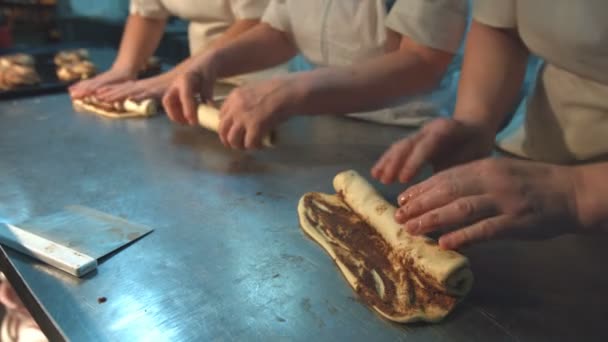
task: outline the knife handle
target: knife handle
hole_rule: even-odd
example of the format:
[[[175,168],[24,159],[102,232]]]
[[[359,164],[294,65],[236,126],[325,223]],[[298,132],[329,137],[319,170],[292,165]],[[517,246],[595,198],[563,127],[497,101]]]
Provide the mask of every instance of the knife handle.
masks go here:
[[[40,260],[48,264],[78,277],[81,277],[97,268],[97,260],[68,247],[56,243],[50,240],[41,237],[9,224],[0,224],[0,243],[11,248]]]

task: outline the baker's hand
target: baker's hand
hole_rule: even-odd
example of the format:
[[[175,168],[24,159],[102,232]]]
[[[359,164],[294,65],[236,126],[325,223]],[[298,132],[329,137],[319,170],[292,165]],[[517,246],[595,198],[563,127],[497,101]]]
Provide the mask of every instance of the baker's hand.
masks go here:
[[[430,163],[436,171],[452,166],[488,156],[493,149],[495,132],[463,123],[453,119],[440,118],[433,121],[424,126],[420,131],[393,144],[376,163],[371,172],[373,177],[386,184],[396,181],[403,183],[408,183],[426,163]]]
[[[91,95],[101,88],[105,86],[128,81],[136,79],[136,74],[126,69],[120,68],[113,68],[92,78],[87,80],[82,80],[68,88],[71,98],[80,98]]]
[[[29,317],[27,310],[13,288],[7,280],[3,279],[0,283],[0,302],[6,309],[19,311]]]
[[[278,78],[238,87],[231,92],[221,108],[219,132],[220,139],[225,146],[237,149],[254,149],[261,148],[263,138],[273,128],[288,117],[288,112],[287,108],[290,100],[290,86],[287,78]]]
[[[158,76],[136,81],[128,81],[102,87],[95,92],[98,99],[105,102],[111,103],[128,99],[139,101],[152,98],[160,100],[173,80],[173,76],[168,74],[164,74]]]
[[[577,174],[574,168],[519,160],[488,158],[446,170],[408,189],[399,196],[398,201],[400,206],[395,215],[397,222],[403,224],[406,230],[412,234],[424,234],[436,231],[444,231],[439,240],[440,246],[447,249],[453,249],[467,244],[484,240],[507,237],[528,238],[540,238],[554,236],[578,229],[581,225],[578,213],[576,195]]]
[[[165,110],[170,119],[181,124],[188,125],[198,125],[197,110],[198,103],[206,103],[213,100],[213,87],[216,80],[215,74],[212,70],[200,69],[191,67],[180,75],[176,77],[166,91],[162,101]]]

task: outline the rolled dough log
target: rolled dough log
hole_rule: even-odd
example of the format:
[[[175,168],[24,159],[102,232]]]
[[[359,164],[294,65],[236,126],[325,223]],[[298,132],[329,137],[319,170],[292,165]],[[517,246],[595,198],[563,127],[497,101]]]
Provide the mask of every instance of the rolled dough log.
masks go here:
[[[220,113],[218,109],[206,104],[201,104],[198,108],[197,113],[199,124],[203,127],[214,132],[218,132],[220,123]],[[274,147],[276,143],[276,133],[272,131],[262,138],[262,146],[267,147]]]
[[[471,289],[474,280],[467,258],[453,251],[442,250],[431,238],[408,235],[394,220],[395,208],[389,203],[364,179],[354,171],[345,171],[336,176],[333,183],[337,194],[307,193],[301,199],[298,206],[298,213],[302,229],[332,257],[350,285],[368,305],[385,318],[398,322],[412,322],[419,321],[436,322],[444,318]]]
[[[105,104],[101,107],[101,102],[91,96],[83,99],[73,99],[73,105],[76,111],[81,112],[87,112],[115,119],[140,118],[149,117],[158,114],[158,105],[155,99],[147,99],[140,102],[136,102],[128,99],[121,103],[117,103],[109,105]]]

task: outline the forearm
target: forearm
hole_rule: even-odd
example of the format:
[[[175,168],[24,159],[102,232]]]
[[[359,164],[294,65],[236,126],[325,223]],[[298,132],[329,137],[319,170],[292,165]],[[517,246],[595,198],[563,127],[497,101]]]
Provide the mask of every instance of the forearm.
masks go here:
[[[243,34],[259,24],[259,20],[245,19],[237,21],[232,25],[218,38],[209,46],[205,49],[201,51],[197,51],[193,56],[183,61],[166,73],[168,77],[174,77],[188,69],[189,65],[196,62],[196,59],[200,59],[203,55],[208,54],[213,50],[225,46]]]
[[[378,108],[399,97],[410,96],[427,92],[435,88],[442,78],[452,58],[453,54],[421,46],[407,38],[403,38],[400,49],[369,61],[348,67],[330,67],[291,76],[298,79],[294,83],[293,90],[296,94],[292,108],[287,109],[292,112],[316,114],[342,114]]]
[[[200,69],[211,68],[216,77],[221,78],[262,70],[284,63],[297,54],[297,49],[286,34],[262,23],[242,34],[237,38],[209,52],[196,57],[191,61]]]
[[[137,15],[130,15],[127,20],[117,57],[113,65],[113,68],[124,70],[134,74],[138,72],[139,67],[151,56],[157,48],[164,31],[166,20],[162,19],[148,18]]]
[[[525,74],[529,52],[515,31],[496,29],[474,21],[468,36],[454,118],[469,124],[479,126],[496,133],[507,116],[515,107]]]
[[[246,32],[252,29],[259,24],[259,20],[249,19],[242,19],[238,20],[233,24],[218,38],[214,41],[208,49],[216,49],[224,46],[236,39]]]
[[[605,181],[608,174],[608,163],[597,163],[593,164],[575,167],[576,173],[576,204],[582,228],[587,231],[601,230],[608,231],[608,182]]]

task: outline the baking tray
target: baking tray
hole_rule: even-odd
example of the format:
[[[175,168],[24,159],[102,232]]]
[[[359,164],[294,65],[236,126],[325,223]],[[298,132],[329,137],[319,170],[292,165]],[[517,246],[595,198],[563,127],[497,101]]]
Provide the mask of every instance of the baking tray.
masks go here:
[[[72,50],[72,48],[66,49],[55,49],[47,51],[31,53],[25,52],[32,56],[36,62],[35,67],[42,81],[38,84],[29,86],[23,86],[9,90],[0,90],[0,100],[12,99],[22,97],[34,96],[66,91],[67,87],[77,81],[68,82],[60,80],[56,74],[56,66],[53,60],[58,51]],[[154,76],[160,73],[158,70],[144,72],[139,74],[138,78],[145,78]],[[98,69],[98,73],[103,72],[100,68],[99,63],[96,63],[95,56],[91,56],[91,59]],[[91,49],[87,49],[91,55],[95,52]],[[16,50],[10,53],[6,53],[6,55],[18,53]],[[164,64],[161,58],[161,66]]]
[[[27,96],[32,96],[51,93],[64,91],[70,83],[59,80],[56,75],[56,67],[53,61],[53,59],[57,51],[53,51],[51,52],[29,53],[34,59],[36,63],[35,67],[40,77],[41,81],[39,84],[19,87],[11,90],[0,90],[0,100],[5,99],[9,99]]]

